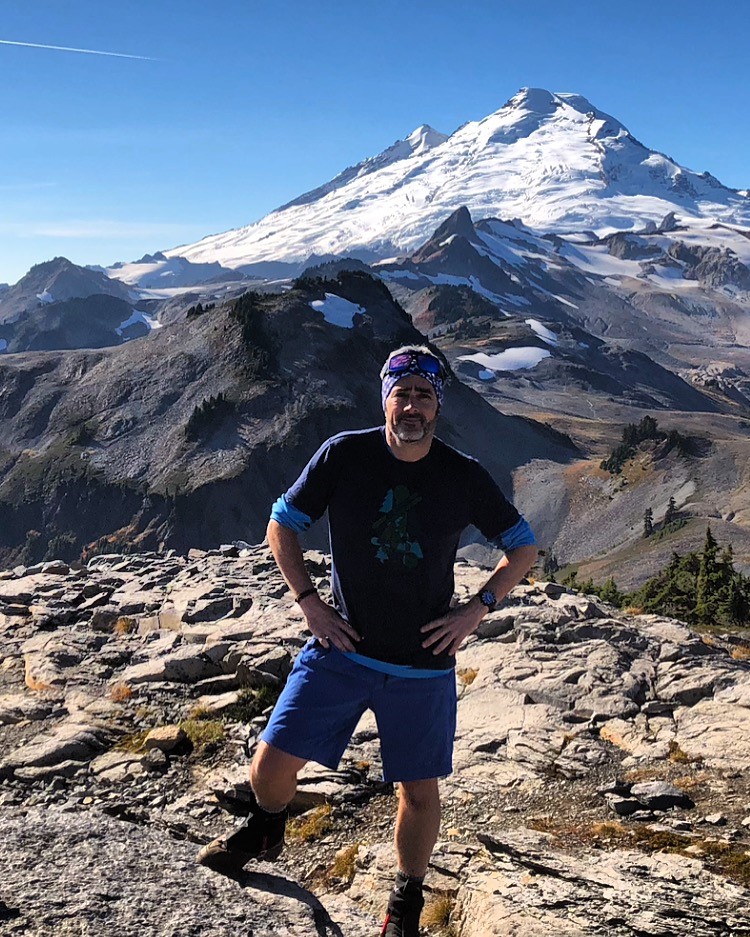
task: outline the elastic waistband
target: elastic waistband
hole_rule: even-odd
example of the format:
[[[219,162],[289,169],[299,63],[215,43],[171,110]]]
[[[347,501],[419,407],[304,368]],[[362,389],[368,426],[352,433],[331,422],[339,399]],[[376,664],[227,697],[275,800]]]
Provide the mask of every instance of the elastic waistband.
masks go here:
[[[332,649],[354,662],[370,669],[396,677],[423,679],[435,678],[454,673],[454,668],[436,670],[410,667],[411,666],[392,664],[352,652],[342,652],[331,645]]]

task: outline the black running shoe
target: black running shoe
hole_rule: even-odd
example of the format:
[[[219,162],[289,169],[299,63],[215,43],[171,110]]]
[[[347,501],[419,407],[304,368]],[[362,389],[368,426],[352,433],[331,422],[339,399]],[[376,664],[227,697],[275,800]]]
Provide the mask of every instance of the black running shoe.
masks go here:
[[[421,884],[410,881],[405,881],[399,876],[396,884],[390,895],[387,914],[380,937],[419,937],[419,921],[424,902]]]
[[[228,875],[237,875],[250,860],[273,861],[281,854],[284,844],[284,833],[288,813],[286,809],[279,813],[270,813],[255,805],[244,822],[229,836],[215,839],[202,848],[196,856],[196,862],[215,871]]]

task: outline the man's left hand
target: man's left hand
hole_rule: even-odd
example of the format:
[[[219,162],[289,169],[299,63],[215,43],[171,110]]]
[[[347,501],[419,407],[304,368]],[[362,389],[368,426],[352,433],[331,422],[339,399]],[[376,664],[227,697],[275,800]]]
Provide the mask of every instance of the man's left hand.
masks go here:
[[[421,628],[421,633],[427,633],[428,637],[421,643],[424,648],[433,647],[433,654],[437,655],[446,652],[454,656],[466,638],[476,630],[485,612],[484,606],[473,600],[468,603],[452,610],[445,615],[428,623]]]

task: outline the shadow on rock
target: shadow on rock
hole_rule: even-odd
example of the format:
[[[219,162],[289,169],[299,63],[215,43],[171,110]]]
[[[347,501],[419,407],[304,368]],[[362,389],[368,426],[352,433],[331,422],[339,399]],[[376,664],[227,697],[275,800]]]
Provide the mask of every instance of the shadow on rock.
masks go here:
[[[279,875],[248,871],[244,871],[234,878],[241,887],[256,889],[298,901],[308,906],[312,912],[318,937],[345,937],[342,930],[331,918],[327,910],[316,896],[294,881]]]

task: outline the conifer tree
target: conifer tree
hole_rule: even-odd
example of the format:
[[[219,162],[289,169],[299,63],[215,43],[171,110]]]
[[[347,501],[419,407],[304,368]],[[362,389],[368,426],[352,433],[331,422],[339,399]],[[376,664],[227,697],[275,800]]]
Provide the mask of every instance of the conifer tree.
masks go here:
[[[644,511],[643,524],[644,522],[643,537],[647,538],[653,534],[653,510],[649,507]]]
[[[676,505],[674,497],[670,497],[667,508],[665,512],[664,519],[664,525],[667,526],[675,520],[677,512],[676,509]]]
[[[622,605],[624,597],[611,576],[598,591],[599,597],[604,601],[617,607]]]
[[[723,576],[717,557],[718,553],[718,545],[708,525],[706,533],[696,585],[696,601],[694,614],[696,620],[702,623],[714,623],[716,616],[717,608],[719,603]]]
[[[545,575],[552,576],[560,567],[556,555],[551,551],[545,553],[542,569]]]

